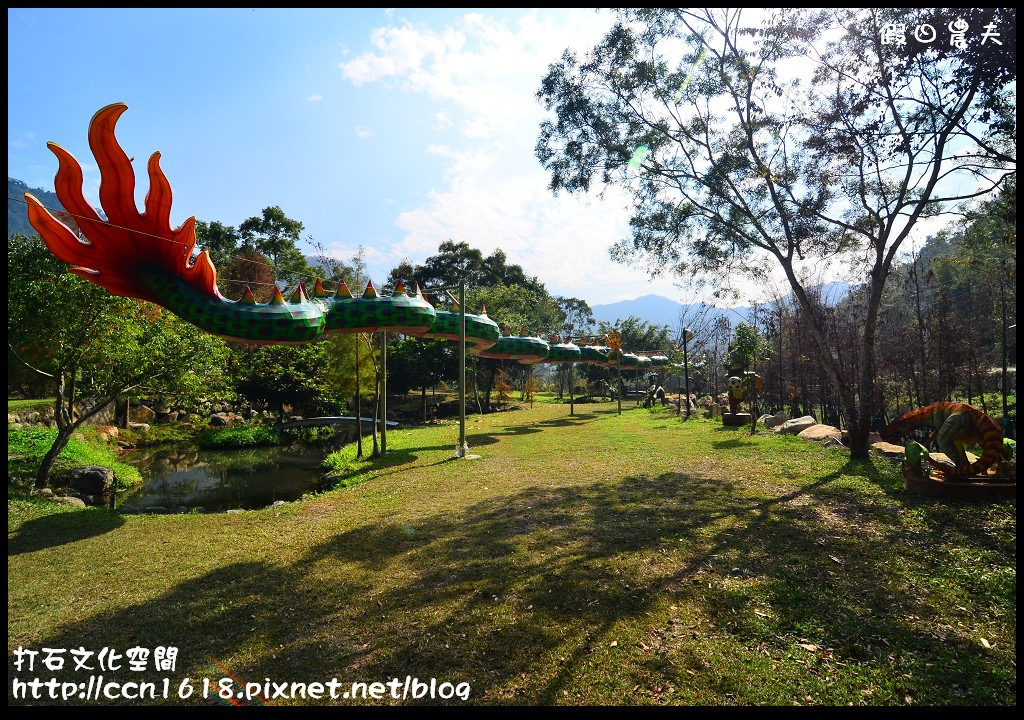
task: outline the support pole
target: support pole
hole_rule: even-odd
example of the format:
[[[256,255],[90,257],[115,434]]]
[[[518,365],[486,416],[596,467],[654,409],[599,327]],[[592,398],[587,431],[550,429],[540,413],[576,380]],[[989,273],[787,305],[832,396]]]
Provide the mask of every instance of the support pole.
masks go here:
[[[460,311],[459,350],[459,396],[460,418],[460,429],[459,444],[456,450],[456,457],[464,457],[469,449],[466,440],[466,395],[465,391],[466,337],[465,310],[465,282],[463,279],[460,283],[459,302]]]
[[[573,391],[574,379],[573,375],[574,363],[569,363],[569,380],[570,402],[570,416],[574,416],[574,402]]]
[[[387,332],[382,330],[381,335],[382,352],[381,350],[382,379],[381,410],[382,421],[380,432],[381,432],[381,454],[384,455],[387,450],[386,438],[387,416]]]
[[[618,385],[617,389],[618,403],[618,415],[621,415],[622,400],[622,396],[624,388],[621,376],[621,348],[618,353],[617,366],[617,371]]]
[[[690,394],[688,368],[688,355],[687,342],[692,336],[692,332],[688,329],[684,329],[683,333],[684,347],[684,371],[686,398],[686,419],[689,419],[691,411],[690,408]]]

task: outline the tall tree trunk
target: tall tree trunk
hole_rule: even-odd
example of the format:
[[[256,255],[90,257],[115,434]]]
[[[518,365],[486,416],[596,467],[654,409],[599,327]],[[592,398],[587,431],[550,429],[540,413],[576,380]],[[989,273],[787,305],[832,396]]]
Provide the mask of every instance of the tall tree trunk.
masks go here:
[[[357,458],[363,458],[363,449],[362,438],[363,434],[362,415],[361,386],[360,366],[359,355],[359,337],[357,337],[355,345],[356,361],[356,405],[357,427]]]

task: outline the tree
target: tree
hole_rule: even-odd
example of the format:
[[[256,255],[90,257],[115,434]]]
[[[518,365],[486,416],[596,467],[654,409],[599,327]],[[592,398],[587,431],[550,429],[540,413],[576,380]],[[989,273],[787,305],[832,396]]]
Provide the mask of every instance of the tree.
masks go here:
[[[278,279],[291,283],[311,274],[308,264],[297,245],[301,238],[301,233],[304,227],[301,222],[288,218],[279,206],[263,208],[261,216],[248,218],[239,225],[239,232],[243,245],[270,258]]]
[[[874,399],[876,330],[882,292],[898,251],[919,220],[998,189],[1016,169],[1013,144],[1005,127],[1006,82],[1016,71],[1002,56],[992,58],[1005,72],[993,74],[971,57],[981,51],[979,33],[966,47],[938,58],[929,51],[900,56],[881,36],[888,23],[902,22],[901,11],[872,8],[822,11],[776,10],[761,28],[745,27],[738,10],[639,9],[619,11],[621,19],[582,61],[568,51],[549,69],[536,96],[556,118],[542,123],[535,153],[550,176],[551,191],[588,192],[592,185],[623,186],[635,197],[632,237],[615,246],[614,255],[624,261],[646,261],[677,274],[736,272],[764,280],[770,260],[784,275],[807,319],[807,330],[847,415],[853,458],[868,458],[868,426]],[[801,279],[802,268],[820,259],[849,262],[864,271],[865,303],[861,320],[856,383],[844,375]],[[813,78],[791,77],[794,64],[813,65]]]
[[[68,272],[66,264],[53,257],[40,239],[14,235],[8,240],[8,330],[9,352],[27,369],[52,383],[55,399],[55,418],[58,435],[41,462],[36,478],[36,487],[46,487],[55,461],[78,426],[132,389],[171,391],[188,387],[221,372],[224,355],[224,342],[205,333],[151,303],[111,295],[104,289]]]

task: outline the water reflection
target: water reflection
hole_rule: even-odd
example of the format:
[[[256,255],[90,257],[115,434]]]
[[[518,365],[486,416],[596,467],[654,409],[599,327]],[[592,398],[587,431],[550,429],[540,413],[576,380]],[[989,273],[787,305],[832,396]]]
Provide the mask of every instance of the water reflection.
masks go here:
[[[318,489],[322,473],[319,467],[326,451],[299,446],[233,449],[229,450],[205,450],[185,445],[161,448],[143,448],[126,452],[118,459],[141,470],[147,479],[139,489],[118,497],[118,506],[130,510],[145,511],[149,508],[159,508],[163,511],[172,512],[183,507],[187,510],[200,507],[209,512],[233,509],[253,509],[267,506],[279,500],[295,500],[305,493]]]

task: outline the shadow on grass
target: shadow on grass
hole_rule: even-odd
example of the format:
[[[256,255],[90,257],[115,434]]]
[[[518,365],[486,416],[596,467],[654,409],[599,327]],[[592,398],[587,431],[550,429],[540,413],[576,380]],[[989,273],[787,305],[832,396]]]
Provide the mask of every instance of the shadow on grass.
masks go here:
[[[28,521],[21,525],[15,533],[9,535],[7,555],[11,556],[59,546],[98,536],[112,531],[125,524],[121,514],[105,508],[87,508],[79,511],[59,512]]]
[[[834,659],[865,668],[868,675],[891,674],[914,691],[915,703],[949,702],[948,687],[994,688],[1003,700],[1014,692],[976,643],[909,619],[933,614],[927,597],[916,591],[902,564],[912,563],[911,574],[932,570],[925,557],[899,551],[901,539],[941,552],[947,529],[929,525],[908,530],[887,507],[877,507],[862,490],[835,483],[846,475],[877,481],[872,464],[851,462],[837,472],[784,492],[756,491],[733,480],[674,473],[620,477],[569,488],[532,488],[406,522],[383,520],[339,532],[280,565],[264,561],[232,562],[178,584],[152,600],[66,625],[40,642],[45,647],[176,645],[180,650],[176,676],[221,675],[204,657],[240,658],[228,667],[239,680],[310,681],[333,677],[364,680],[415,677],[471,683],[471,702],[533,704],[564,702],[598,671],[607,694],[627,704],[642,701],[630,688],[676,682],[689,670],[723,699],[730,692],[742,703],[765,698],[787,705],[792,691],[784,679],[766,689],[722,660],[708,668],[694,643],[655,619],[667,602],[693,608],[711,624],[700,631],[716,634],[736,650],[761,645],[771,654],[782,653],[799,639],[832,650]],[[636,650],[624,664],[606,656],[611,642],[630,626],[642,626],[648,654]],[[825,705],[844,696],[826,683],[816,701]],[[891,689],[883,702],[902,703],[903,687]],[[968,696],[964,703],[992,701]]]

